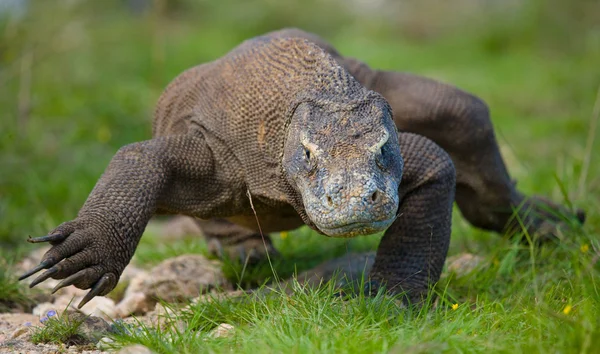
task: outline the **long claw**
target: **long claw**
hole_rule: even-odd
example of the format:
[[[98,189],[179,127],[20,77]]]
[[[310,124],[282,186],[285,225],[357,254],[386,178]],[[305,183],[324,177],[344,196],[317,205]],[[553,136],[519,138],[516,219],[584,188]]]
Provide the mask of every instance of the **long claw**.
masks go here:
[[[34,268],[25,273],[18,278],[19,281],[27,278],[43,269],[45,269],[49,267],[55,263],[51,260],[47,260],[42,262]]]
[[[28,287],[32,288],[42,282],[49,278],[60,270],[55,266],[49,269],[34,280]]]
[[[104,275],[91,289],[84,297],[78,305],[78,309],[80,309],[88,302],[94,297],[98,295],[104,288],[108,283],[109,281],[109,277],[108,275]]]
[[[53,294],[60,289],[67,286],[72,285],[79,280],[84,276],[83,272],[79,272],[70,276],[63,280],[52,289],[51,293]]]
[[[38,237],[34,237],[36,238],[29,237],[27,241],[31,243],[52,242],[61,241],[63,240],[68,236],[60,233],[58,234],[54,234]]]

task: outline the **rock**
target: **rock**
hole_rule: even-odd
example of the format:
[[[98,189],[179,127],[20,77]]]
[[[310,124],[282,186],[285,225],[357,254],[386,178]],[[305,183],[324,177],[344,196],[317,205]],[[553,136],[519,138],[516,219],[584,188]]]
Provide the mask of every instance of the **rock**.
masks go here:
[[[117,354],[151,354],[152,352],[150,349],[140,344],[134,344],[136,345],[132,345],[124,347],[117,352]]]
[[[175,309],[171,307],[164,306],[163,304],[157,303],[155,309],[151,312],[147,314],[146,318],[149,323],[153,326],[163,328],[172,327],[176,328],[177,331],[181,333],[185,331],[187,327],[187,322],[180,320]]]
[[[242,298],[249,293],[244,290],[229,290],[231,291],[219,292],[215,292],[213,291],[209,293],[201,295],[196,298],[191,300],[190,303],[191,304],[203,303],[208,304],[216,300],[218,301],[228,299]]]
[[[90,300],[86,305],[82,307],[79,311],[86,315],[97,316],[109,321],[115,319],[117,316],[117,311],[116,306],[113,300],[109,298],[101,296],[97,296]],[[71,304],[72,307],[75,308],[82,298],[75,298]]]
[[[133,293],[139,292],[143,292],[146,286],[146,283],[149,282],[150,274],[146,271],[142,270],[130,279],[129,284],[124,294],[124,298]]]
[[[221,338],[230,337],[234,335],[235,333],[235,327],[232,325],[225,323],[221,323],[214,329],[210,332],[209,336],[213,337],[214,338]]]
[[[108,350],[112,349],[112,346],[114,342],[115,341],[108,337],[103,337],[97,342],[96,347],[97,348],[101,350]]]
[[[132,315],[141,315],[146,313],[152,309],[156,303],[155,299],[148,298],[144,292],[147,286],[146,284],[150,282],[150,276],[147,271],[139,269],[135,275],[131,277],[129,284],[125,292],[122,300],[117,305],[116,310],[118,316],[123,318]]]
[[[130,282],[136,277],[137,277],[142,274],[147,274],[147,271],[134,265],[130,263],[131,264],[127,265],[120,277],[120,282]]]
[[[209,260],[201,255],[183,255],[171,259],[165,260],[150,271],[150,276],[143,282],[142,291],[149,299],[156,300],[161,299],[167,302],[182,302],[193,298],[216,287],[224,288],[230,287],[221,269],[221,264],[217,261]]]
[[[77,305],[82,298],[83,297],[74,298],[67,296],[61,296],[56,299],[54,303],[49,303],[49,302],[38,304],[33,310],[33,314],[37,316],[42,317],[52,310],[56,311],[57,315],[61,315],[68,307],[71,310],[82,312],[83,314],[97,316],[107,320],[111,320],[117,317],[117,311],[116,306],[113,300],[106,297],[100,297],[102,296],[95,297],[91,300],[81,309],[77,309]]]
[[[448,272],[453,273],[460,277],[465,275],[471,272],[482,264],[483,264],[485,260],[483,257],[475,255],[468,253],[463,253],[448,258],[446,261],[447,269]]]
[[[147,298],[143,292],[135,292],[125,297],[116,307],[116,311],[117,317],[123,318],[127,317],[131,315],[139,315],[147,313],[150,310],[151,304],[153,301]]]
[[[19,313],[2,313],[0,316],[0,353],[2,353],[3,346],[1,345],[6,341],[13,340],[18,337],[19,341],[23,339],[22,334],[17,330],[22,327],[28,328],[30,326],[39,324],[39,317],[35,316],[31,314]]]
[[[64,310],[64,308],[60,309],[57,309],[54,304],[47,302],[39,304],[33,309],[32,314],[36,316],[41,317],[45,316],[48,312],[49,311],[53,310],[57,312],[57,314],[61,314]]]
[[[111,330],[110,324],[100,317],[92,316],[85,315],[81,313],[68,313],[69,320],[74,321],[80,321],[79,331],[83,336],[87,342],[92,343],[97,343],[101,338],[106,336]]]
[[[27,334],[29,334],[31,328],[24,325],[22,325],[17,328],[10,334],[8,338],[10,339],[14,339],[18,338]]]

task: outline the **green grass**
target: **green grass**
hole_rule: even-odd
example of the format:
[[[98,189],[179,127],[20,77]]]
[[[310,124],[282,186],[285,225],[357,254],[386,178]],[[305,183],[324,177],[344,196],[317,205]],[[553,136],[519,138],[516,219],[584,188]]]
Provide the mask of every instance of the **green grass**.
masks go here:
[[[44,318],[44,323],[40,326],[35,326],[30,340],[35,344],[42,343],[50,343],[69,346],[74,345],[85,345],[89,343],[81,329],[81,325],[85,322],[85,316],[81,315],[74,316],[69,314],[66,310],[59,315],[55,314],[53,316]]]
[[[345,54],[361,58],[374,67],[418,73],[452,83],[483,98],[489,104],[504,159],[522,192],[546,195],[556,201],[586,209],[589,217],[583,229],[568,235],[562,243],[533,248],[470,227],[455,210],[450,255],[469,251],[485,258],[477,270],[460,277],[446,274],[435,288],[439,299],[435,307],[417,312],[399,308],[393,298],[358,298],[345,301],[331,296],[333,288],[299,289],[292,295],[273,293],[266,297],[249,295],[241,300],[218,300],[210,305],[200,304],[175,314],[189,326],[184,330],[145,328],[117,338],[116,346],[140,342],[159,352],[463,352],[554,352],[593,353],[600,345],[600,281],[600,165],[597,127],[600,79],[600,28],[594,16],[600,10],[594,1],[533,0],[514,8],[481,8],[473,13],[460,2],[418,2],[375,12],[330,1],[289,2],[224,0],[218,2],[156,1],[154,9],[134,16],[119,0],[100,2],[35,2],[30,12],[19,20],[0,20],[0,225],[0,243],[7,254],[30,249],[24,241],[28,235],[42,235],[60,223],[73,217],[116,150],[124,144],[149,138],[153,106],[165,85],[183,69],[221,56],[245,38],[284,26],[297,26],[322,34]],[[303,227],[284,239],[275,234],[275,244],[284,257],[273,266],[281,279],[333,257],[376,248],[378,237],[338,240],[326,239]],[[150,229],[141,241],[134,262],[147,268],[180,253],[206,253],[203,242],[189,239],[165,243]],[[0,303],[31,297],[15,281],[6,262],[0,262]],[[233,265],[226,269],[228,276],[242,284],[260,284],[275,277],[270,267],[252,270]],[[234,337],[212,338],[209,331],[223,321],[237,326]]]
[[[31,293],[27,287],[23,283],[19,283],[16,275],[13,270],[14,257],[0,250],[0,313],[9,311],[13,309],[30,310],[34,304]]]

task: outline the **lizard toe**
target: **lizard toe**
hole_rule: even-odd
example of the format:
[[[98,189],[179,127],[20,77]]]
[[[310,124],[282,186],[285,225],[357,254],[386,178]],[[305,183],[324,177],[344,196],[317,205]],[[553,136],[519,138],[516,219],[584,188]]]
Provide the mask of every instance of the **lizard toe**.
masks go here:
[[[34,237],[36,238],[29,237],[27,241],[31,243],[38,243],[47,242],[54,243],[61,242],[68,236],[67,234],[59,233],[54,233],[56,234],[51,234],[39,237]]]
[[[118,282],[118,277],[113,273],[106,273],[92,286],[90,291],[83,298],[78,305],[79,310],[81,308],[93,298],[96,296],[100,296],[108,294],[115,287]]]

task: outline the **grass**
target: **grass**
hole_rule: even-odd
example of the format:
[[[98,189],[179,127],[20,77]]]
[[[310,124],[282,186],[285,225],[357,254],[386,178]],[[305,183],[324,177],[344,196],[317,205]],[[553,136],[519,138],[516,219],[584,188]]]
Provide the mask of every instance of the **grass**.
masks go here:
[[[82,332],[81,327],[85,320],[85,316],[76,316],[70,315],[66,310],[60,314],[53,313],[47,317],[44,317],[44,321],[42,326],[35,326],[30,340],[35,344],[42,343],[51,343],[68,346],[89,344],[88,340]]]
[[[407,5],[374,12],[322,1],[281,3],[258,0],[236,3],[232,0],[215,2],[157,1],[151,9],[136,15],[117,0],[102,2],[36,2],[21,19],[0,20],[0,225],[1,256],[24,251],[26,235],[40,235],[74,216],[115,151],[124,144],[149,138],[153,107],[163,87],[184,68],[222,56],[242,39],[284,26],[298,26],[322,34],[345,54],[361,58],[374,67],[412,72],[450,82],[483,98],[489,105],[503,155],[521,190],[585,209],[589,217],[584,228],[566,236],[562,243],[538,247],[523,245],[471,227],[455,211],[450,255],[471,251],[485,260],[476,270],[461,276],[446,272],[435,289],[439,299],[435,306],[419,311],[404,310],[390,297],[341,299],[334,297],[331,284],[315,289],[298,287],[292,295],[276,292],[195,305],[174,315],[187,324],[186,330],[147,327],[116,337],[116,346],[139,342],[158,352],[435,352],[528,352],[593,353],[600,345],[600,264],[600,169],[597,134],[600,48],[600,30],[592,14],[599,13],[593,2],[530,1],[516,8],[470,10],[460,3]],[[378,237],[332,241],[301,227],[284,237],[275,233],[275,245],[283,257],[273,265],[281,279],[311,267],[328,258],[376,248]],[[148,268],[161,260],[182,253],[206,253],[206,245],[191,238],[166,243],[150,228],[138,247],[134,262]],[[0,304],[27,302],[30,296],[15,281],[6,262],[0,262]],[[274,277],[271,267],[243,271],[234,265],[226,269],[228,276],[242,284],[261,284]],[[221,322],[236,325],[234,336],[215,339],[209,332]],[[337,17],[326,16],[334,8]]]
[[[0,252],[0,313],[7,312],[12,309],[30,310],[34,302],[31,293],[28,288],[24,287],[23,284],[18,282],[17,277],[13,270],[13,265],[14,259],[3,252]]]

